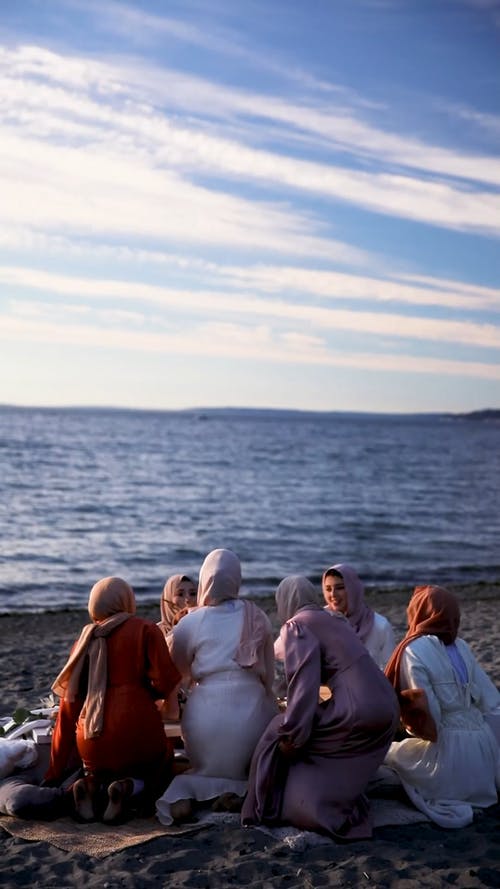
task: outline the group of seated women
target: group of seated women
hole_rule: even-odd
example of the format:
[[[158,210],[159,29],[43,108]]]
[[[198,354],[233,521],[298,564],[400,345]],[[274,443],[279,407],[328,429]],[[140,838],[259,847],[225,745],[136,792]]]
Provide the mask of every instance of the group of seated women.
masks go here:
[[[159,625],[135,616],[134,592],[121,578],[104,578],[93,587],[89,601],[90,624],[85,626],[53,688],[61,698],[46,781],[58,782],[79,763],[83,774],[72,785],[73,808],[78,819],[119,823],[132,808],[155,813],[164,825],[190,820],[197,806],[241,812],[242,825],[290,825],[346,840],[370,837],[372,829],[366,790],[382,764],[397,774],[410,801],[441,827],[458,827],[471,822],[474,808],[495,804],[500,780],[500,749],[488,720],[491,714],[500,714],[500,694],[458,634],[460,610],[455,594],[436,586],[416,587],[408,606],[408,631],[397,647],[390,623],[366,603],[362,583],[353,568],[340,562],[322,575],[324,605],[310,580],[298,574],[284,578],[276,590],[277,614],[282,627],[275,644],[269,618],[249,599],[239,597],[242,565],[232,550],[216,549],[205,558],[197,587],[187,575],[176,575],[164,584]],[[185,691],[180,725],[186,755],[179,761],[162,722],[166,702],[176,702],[181,687]],[[287,701],[279,708],[275,688],[275,656],[283,662]]]

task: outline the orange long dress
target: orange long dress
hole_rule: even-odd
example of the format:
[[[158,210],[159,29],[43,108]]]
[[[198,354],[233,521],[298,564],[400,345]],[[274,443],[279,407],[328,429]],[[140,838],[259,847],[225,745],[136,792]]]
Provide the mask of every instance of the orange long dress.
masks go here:
[[[169,780],[173,756],[172,742],[166,737],[155,699],[167,698],[180,680],[180,675],[170,657],[162,632],[153,622],[133,616],[118,627],[107,637],[107,663],[108,679],[105,697],[103,731],[97,738],[85,739],[82,709],[86,690],[73,702],[62,698],[52,741],[50,766],[45,778],[50,782],[61,780],[71,766],[76,750],[87,771],[101,774],[110,780],[127,776],[143,779],[150,784],[154,784],[159,796]],[[86,684],[86,675],[82,675],[82,685]]]

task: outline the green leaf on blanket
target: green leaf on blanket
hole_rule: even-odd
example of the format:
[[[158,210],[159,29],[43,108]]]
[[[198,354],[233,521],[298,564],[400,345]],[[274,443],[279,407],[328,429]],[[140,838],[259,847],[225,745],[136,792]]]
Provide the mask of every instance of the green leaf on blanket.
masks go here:
[[[19,726],[30,720],[38,719],[38,717],[26,708],[20,707],[15,710],[12,716],[12,718],[16,725]]]

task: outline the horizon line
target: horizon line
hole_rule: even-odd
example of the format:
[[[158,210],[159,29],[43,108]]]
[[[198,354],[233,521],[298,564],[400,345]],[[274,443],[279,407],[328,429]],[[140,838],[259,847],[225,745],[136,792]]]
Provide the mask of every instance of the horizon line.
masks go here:
[[[500,407],[488,407],[470,410],[456,411],[449,410],[393,411],[346,410],[338,409],[320,409],[273,407],[225,406],[197,406],[173,408],[151,407],[138,407],[111,405],[45,404],[41,405],[8,403],[0,403],[0,409],[57,411],[80,411],[144,413],[168,413],[172,414],[187,413],[197,413],[201,415],[205,413],[233,413],[237,412],[249,414],[265,413],[270,414],[305,414],[319,416],[329,415],[360,416],[391,416],[406,417],[425,416],[444,417],[487,416],[500,414]]]

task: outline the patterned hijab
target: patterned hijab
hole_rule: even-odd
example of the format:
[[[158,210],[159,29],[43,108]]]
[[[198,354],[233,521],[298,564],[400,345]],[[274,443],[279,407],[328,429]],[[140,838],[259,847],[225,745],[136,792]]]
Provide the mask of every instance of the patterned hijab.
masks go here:
[[[161,620],[157,623],[166,636],[177,621],[178,616],[181,611],[186,612],[186,605],[180,605],[174,601],[174,596],[180,584],[184,582],[195,583],[186,575],[176,574],[168,578],[164,586],[160,603]]]
[[[86,698],[81,712],[85,719],[84,730],[86,739],[98,736],[102,731],[105,693],[107,685],[107,652],[106,637],[134,614],[136,610],[134,592],[127,582],[118,577],[106,577],[97,582],[90,592],[88,609],[92,622],[84,627],[66,663],[52,686],[54,693],[70,701],[74,701],[79,691],[80,678],[87,654],[89,666]]]
[[[457,597],[451,591],[439,586],[416,586],[407,608],[408,629],[405,636],[396,648],[385,669],[385,673],[395,688],[399,690],[399,678],[401,658],[406,646],[415,639],[424,635],[435,635],[446,645],[453,643],[457,637],[460,621],[460,609]]]
[[[306,606],[321,607],[318,594],[314,586],[305,576],[297,575],[291,575],[283,579],[277,588],[275,595],[278,617],[282,624],[290,619],[302,608]]]
[[[347,619],[364,645],[373,627],[375,618],[375,613],[365,600],[363,584],[356,572],[350,565],[344,563],[340,563],[332,566],[323,573],[323,583],[328,572],[334,571],[341,575],[343,579],[347,596]]]

